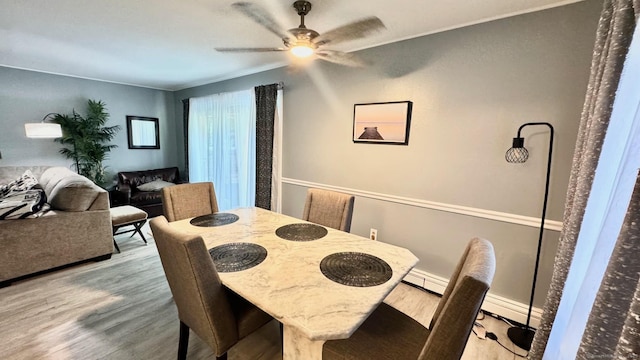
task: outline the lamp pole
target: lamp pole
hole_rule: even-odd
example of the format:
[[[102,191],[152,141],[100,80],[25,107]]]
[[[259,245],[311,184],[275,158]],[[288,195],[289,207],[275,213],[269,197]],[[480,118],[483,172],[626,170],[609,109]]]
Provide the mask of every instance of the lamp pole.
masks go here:
[[[522,163],[526,161],[528,157],[528,152],[524,147],[524,139],[520,136],[523,128],[527,126],[547,126],[550,131],[546,177],[543,203],[536,256],[532,286],[526,324],[524,328],[516,326],[509,328],[507,333],[512,342],[519,347],[526,350],[530,350],[535,332],[530,326],[530,321],[534,298],[543,237],[549,189],[551,164],[553,146],[554,130],[553,126],[549,123],[545,122],[533,122],[527,123],[520,126],[517,133],[517,138],[514,138],[513,147],[508,150],[505,156],[508,162],[513,163]],[[519,153],[517,149],[524,149],[523,157],[518,158]]]

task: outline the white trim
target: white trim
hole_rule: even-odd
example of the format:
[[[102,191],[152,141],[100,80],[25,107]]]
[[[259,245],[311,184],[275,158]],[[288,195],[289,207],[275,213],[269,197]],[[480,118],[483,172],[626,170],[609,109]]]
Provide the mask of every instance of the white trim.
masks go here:
[[[179,91],[174,89],[141,84],[124,82],[123,81],[109,80],[78,75],[74,75],[70,74],[51,71],[36,69],[34,68],[22,67],[5,64],[0,63],[0,67],[4,67],[12,69],[35,72],[40,73],[51,75],[60,76],[85,80],[101,82],[114,84],[119,85],[138,87],[164,91]]]
[[[541,222],[540,218],[488,210],[457,205],[430,201],[413,198],[392,195],[349,188],[335,186],[283,177],[281,182],[293,185],[331,190],[347,193],[357,196],[406,205],[453,213],[457,214],[521,225],[539,228]],[[562,222],[548,219],[545,222],[545,230],[561,231],[562,227]]]
[[[272,182],[272,197],[271,204],[272,210],[278,213],[282,213],[282,152],[283,106],[283,89],[279,88],[277,91],[277,97],[274,121],[273,155]]]
[[[482,306],[483,310],[499,315],[511,320],[525,324],[528,311],[528,305],[521,303],[493,294],[490,291],[486,296]],[[442,294],[448,283],[447,279],[426,272],[418,269],[413,269],[405,276],[404,281],[417,285],[435,293]],[[542,312],[540,308],[533,307],[531,315],[530,325],[535,328],[538,328]]]

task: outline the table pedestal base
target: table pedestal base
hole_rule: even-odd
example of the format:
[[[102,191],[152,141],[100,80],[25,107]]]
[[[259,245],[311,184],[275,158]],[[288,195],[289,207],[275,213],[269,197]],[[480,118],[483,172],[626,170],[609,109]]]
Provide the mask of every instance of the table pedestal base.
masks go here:
[[[301,333],[294,326],[283,325],[283,338],[284,345],[283,356],[283,360],[298,360],[302,359],[309,360],[322,360],[322,350],[325,340],[311,340]]]

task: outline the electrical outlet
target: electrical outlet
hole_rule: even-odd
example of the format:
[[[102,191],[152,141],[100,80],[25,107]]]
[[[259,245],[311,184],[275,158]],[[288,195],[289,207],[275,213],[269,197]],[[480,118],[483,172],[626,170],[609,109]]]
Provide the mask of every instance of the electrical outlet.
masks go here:
[[[377,241],[377,229],[371,228],[370,231],[370,239],[375,241],[376,239]]]

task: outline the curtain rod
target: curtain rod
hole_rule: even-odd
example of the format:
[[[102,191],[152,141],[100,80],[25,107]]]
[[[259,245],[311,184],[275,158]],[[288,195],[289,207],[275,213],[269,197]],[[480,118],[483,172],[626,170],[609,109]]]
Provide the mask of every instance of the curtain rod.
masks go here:
[[[279,90],[283,90],[284,88],[284,82],[281,81],[275,84],[277,84],[277,89]],[[181,100],[184,102],[184,101],[188,101],[190,99],[189,98]]]

